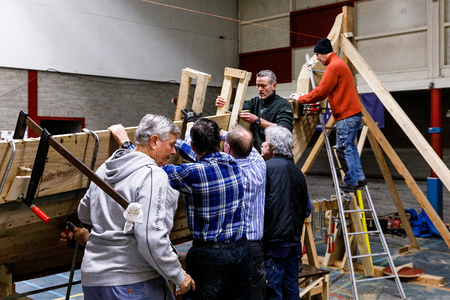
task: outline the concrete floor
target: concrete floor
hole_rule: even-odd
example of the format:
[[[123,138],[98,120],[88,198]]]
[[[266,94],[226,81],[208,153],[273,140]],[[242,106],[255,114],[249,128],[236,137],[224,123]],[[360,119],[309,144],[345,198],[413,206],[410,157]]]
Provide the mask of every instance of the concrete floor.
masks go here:
[[[407,238],[390,235],[386,235],[386,240],[395,264],[397,266],[408,263],[413,262],[415,268],[419,268],[424,270],[426,274],[445,277],[445,285],[441,287],[428,287],[406,282],[401,283],[408,299],[415,299],[419,300],[423,299],[432,300],[450,299],[450,250],[442,240],[436,239],[429,239],[419,238],[418,242],[422,250],[401,256],[398,255],[398,249],[403,246],[409,244]],[[397,287],[394,280],[377,280],[358,285],[359,299],[366,299],[370,300],[377,299],[399,299]],[[350,275],[336,270],[330,269],[330,300],[352,299],[352,292],[350,280]],[[16,282],[16,288],[17,292],[22,293],[43,288],[54,286],[60,284],[67,283],[69,274],[67,272],[55,275],[21,282]],[[37,300],[60,300],[65,299],[66,287],[29,296],[29,298]],[[378,236],[371,236],[370,241],[373,254],[374,253],[383,251]],[[71,295],[71,299],[82,300],[83,296],[81,285],[79,284],[72,287]],[[319,256],[324,256],[326,250],[326,246],[322,240],[316,240],[317,251]],[[185,255],[191,246],[191,242],[176,246],[180,255]],[[387,260],[384,258],[380,259],[374,259],[374,264],[380,266],[388,266]],[[74,280],[80,280],[80,271],[76,270]],[[362,278],[362,275],[357,275],[357,279]]]

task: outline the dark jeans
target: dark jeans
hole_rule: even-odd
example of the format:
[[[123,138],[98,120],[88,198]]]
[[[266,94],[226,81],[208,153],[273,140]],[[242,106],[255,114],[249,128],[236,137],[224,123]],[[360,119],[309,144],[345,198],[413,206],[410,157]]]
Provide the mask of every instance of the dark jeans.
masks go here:
[[[225,300],[238,299],[247,300],[252,298],[252,286],[251,281],[253,273],[252,255],[250,245],[246,238],[244,238],[238,241],[229,243],[211,243],[194,240],[193,244],[186,257],[186,272],[191,275],[195,283],[196,291],[190,291],[183,296],[183,299],[198,299],[207,300],[221,299]]]
[[[117,286],[83,286],[84,300],[102,300],[104,299],[117,300],[131,299],[134,300],[146,300],[150,299],[167,300],[175,300],[174,296],[166,279],[162,277],[158,277],[147,281],[132,284]]]
[[[264,253],[263,246],[261,241],[250,241],[251,248],[253,257],[253,266],[252,289],[252,300],[264,300],[264,293],[266,285],[264,261]]]
[[[267,280],[266,297],[267,300],[271,300],[275,299],[280,300],[300,300],[298,284],[298,259],[300,251],[300,246],[293,246],[276,248],[272,248],[266,251],[265,263]]]
[[[357,136],[357,132],[361,126],[362,118],[361,114],[357,114],[336,122],[336,142],[338,158],[345,173],[345,176],[343,182],[348,185],[353,186],[357,186],[359,181],[365,179],[365,176],[362,169],[360,158],[355,141]]]

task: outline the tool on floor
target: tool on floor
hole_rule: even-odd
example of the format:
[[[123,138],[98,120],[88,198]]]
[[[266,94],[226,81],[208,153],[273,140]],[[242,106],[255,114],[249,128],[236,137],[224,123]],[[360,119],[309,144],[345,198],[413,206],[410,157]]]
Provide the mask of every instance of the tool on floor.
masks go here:
[[[409,263],[395,268],[395,270],[400,278],[415,278],[421,276],[425,272],[421,269],[417,268],[413,268],[413,263]],[[383,273],[387,275],[392,275],[392,271],[390,267],[387,267],[383,269]]]
[[[330,143],[327,132],[323,114],[321,110],[319,110],[319,118],[323,133],[334,185],[338,202],[340,220],[348,261],[349,271],[351,276],[352,288],[354,299],[358,300],[357,283],[381,279],[394,278],[398,288],[401,298],[406,299],[399,277],[397,273],[380,225],[370,196],[369,189],[367,185],[363,187],[366,196],[369,209],[360,209],[344,208],[343,198],[345,193],[341,190],[337,174],[337,169],[334,160]],[[353,259],[372,257],[374,256],[386,256],[387,258],[393,274],[391,276],[367,278],[356,280],[353,264]],[[350,242],[348,237],[352,235],[371,234],[374,233],[378,234],[385,252],[368,254],[352,255]],[[376,226],[377,230],[373,231],[363,231],[365,230],[349,233],[347,230],[346,213],[352,214],[353,213],[361,213],[364,212],[371,212]],[[312,62],[310,59],[309,54],[306,54],[306,58],[312,86],[313,90],[316,86],[314,76],[314,71],[312,68]],[[354,199],[356,196],[354,192],[350,192],[346,197]],[[356,228],[356,224],[353,222],[354,228]]]

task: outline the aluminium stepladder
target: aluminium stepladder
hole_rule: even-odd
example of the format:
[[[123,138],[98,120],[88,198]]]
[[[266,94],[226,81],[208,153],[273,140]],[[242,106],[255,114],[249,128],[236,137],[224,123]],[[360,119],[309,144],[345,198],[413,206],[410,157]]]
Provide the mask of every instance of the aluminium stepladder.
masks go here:
[[[343,192],[340,187],[337,173],[337,169],[335,165],[331,147],[327,132],[326,126],[321,108],[319,108],[319,117],[329,161],[339,209],[339,215],[343,236],[346,251],[348,259],[348,263],[352,284],[352,291],[354,299],[358,300],[357,283],[362,282],[383,279],[394,278],[400,295],[401,299],[406,299],[406,297],[396,270],[386,242],[376,213],[373,205],[368,186],[364,186],[364,189],[369,209],[352,209],[344,208],[343,197]],[[389,276],[367,278],[356,280],[353,265],[353,259],[371,257],[375,256],[386,256],[393,274]],[[378,234],[384,250],[385,252],[359,255],[352,255],[351,247],[349,240],[349,236],[354,235],[362,235],[365,234]],[[371,212],[373,217],[374,223],[376,227],[376,231],[362,231],[349,233],[347,230],[346,221],[346,213],[361,213],[363,212]],[[313,90],[316,86],[314,78],[314,71],[312,68],[313,61],[310,59],[309,54],[306,54],[306,60],[310,76]]]

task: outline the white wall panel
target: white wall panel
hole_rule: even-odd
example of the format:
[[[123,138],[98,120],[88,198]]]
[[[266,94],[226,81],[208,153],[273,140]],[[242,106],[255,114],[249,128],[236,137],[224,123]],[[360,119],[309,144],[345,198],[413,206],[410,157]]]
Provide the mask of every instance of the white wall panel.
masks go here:
[[[415,33],[384,37],[357,41],[357,49],[373,71],[378,72],[388,72],[409,70],[413,70],[427,67],[427,37],[426,32],[418,32],[420,33]]]
[[[212,74],[211,85],[222,85],[224,67],[237,67],[237,22],[140,1],[118,0],[85,0],[71,1],[49,0],[30,0],[25,2],[16,0],[1,0],[0,5],[0,33],[3,45],[0,49],[0,67],[6,67],[44,70],[52,68],[62,72],[160,81],[179,80],[182,69],[186,67],[203,67],[202,71]],[[192,0],[187,2],[179,0],[166,0],[164,3],[236,19],[237,15],[237,0],[229,1]]]
[[[444,37],[445,35],[444,43],[446,46],[444,52],[444,58],[445,56],[444,63],[446,65],[450,65],[450,49],[449,51],[450,43],[450,27],[446,27],[444,31]]]
[[[250,20],[268,17],[276,15],[290,12],[290,0],[265,1],[257,0],[240,0],[240,16],[241,20]]]
[[[427,25],[427,1],[421,0],[376,0],[374,1],[365,1],[357,2],[356,16],[357,24],[357,35],[361,36],[377,34],[403,30],[425,26]]]
[[[307,52],[310,56],[310,57],[314,55],[314,47],[312,46],[313,47],[298,48],[293,50],[293,60],[294,64],[293,71],[293,78],[292,76],[293,81],[297,82],[297,80],[303,66],[306,62],[305,54],[306,56]]]
[[[450,0],[445,0],[444,5],[444,13],[445,11],[444,16],[445,14],[444,18],[444,22],[450,22]]]
[[[289,16],[284,18],[278,19],[258,23],[270,27],[263,27],[250,24],[241,26],[241,53],[251,52],[277,48],[288,47],[290,44],[289,21]],[[284,30],[277,30],[282,29]]]

